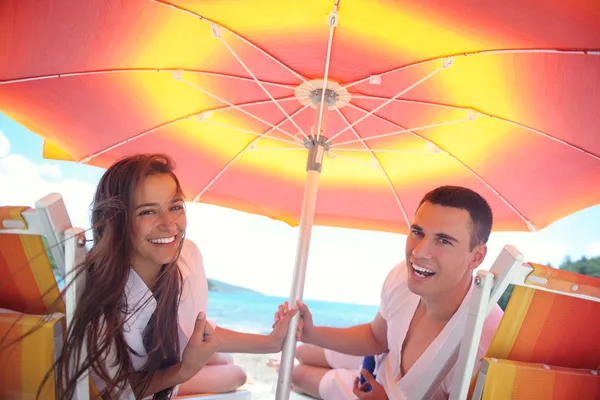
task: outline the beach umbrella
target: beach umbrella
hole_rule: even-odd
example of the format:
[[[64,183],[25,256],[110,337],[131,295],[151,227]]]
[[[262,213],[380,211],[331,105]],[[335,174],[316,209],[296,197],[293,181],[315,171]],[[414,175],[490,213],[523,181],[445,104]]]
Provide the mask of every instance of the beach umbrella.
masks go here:
[[[600,38],[600,4],[597,0],[549,1],[425,1],[357,0],[351,1],[137,0],[39,1],[3,0],[0,4],[0,111],[44,138],[44,157],[105,167],[125,154],[164,151],[175,159],[182,185],[192,201],[214,204],[270,217],[300,228],[290,302],[302,298],[312,225],[321,225],[405,233],[422,194],[441,184],[464,185],[482,194],[494,208],[494,230],[537,230],[578,210],[600,203]],[[295,343],[294,335],[287,335],[276,398],[288,398]]]

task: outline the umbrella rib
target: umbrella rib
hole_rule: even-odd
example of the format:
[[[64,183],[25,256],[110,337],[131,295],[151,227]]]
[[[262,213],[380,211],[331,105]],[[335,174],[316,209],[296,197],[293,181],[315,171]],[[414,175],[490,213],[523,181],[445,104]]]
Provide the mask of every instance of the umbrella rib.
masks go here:
[[[524,222],[528,229],[530,231],[534,232],[539,230],[535,225],[520,212],[503,196],[489,183],[482,177],[470,167],[467,165],[456,156],[438,144],[432,141],[429,141],[433,144],[439,148],[439,149],[447,154],[471,173],[475,177],[481,182],[491,191],[503,202]]]
[[[180,68],[117,68],[113,69],[94,70],[84,71],[77,71],[54,74],[40,75],[4,80],[0,80],[0,85],[28,82],[33,81],[71,77],[122,73],[143,72],[168,73],[183,72],[192,74],[214,76],[238,80],[249,81],[253,81],[253,79],[247,77],[236,75],[209,71]],[[292,90],[298,90],[295,86],[282,83],[267,81],[261,81],[262,84],[274,86]]]
[[[390,132],[383,134],[372,136],[367,137],[354,140],[350,140],[343,142],[335,143],[333,147],[336,148],[340,146],[369,140],[378,139],[391,136],[399,135],[405,133],[410,133],[414,131],[424,130],[432,128],[437,127],[455,124],[470,121],[468,118],[461,119],[452,121],[444,122],[417,127],[409,129],[403,129],[399,131]]]
[[[158,130],[172,125],[179,122],[195,116],[200,114],[203,112],[198,112],[181,117],[164,123],[156,126],[133,136],[119,142],[82,158],[78,162],[83,164],[87,163],[94,158],[101,155],[114,149],[122,146]]]
[[[327,152],[327,153],[330,158],[337,158],[345,160],[359,165],[374,169],[380,170],[380,168],[375,162],[371,163],[355,159],[356,158],[341,155],[332,150],[331,150]]]
[[[398,98],[393,101],[396,102],[415,104],[428,105],[439,107],[442,108],[446,108],[458,110],[469,110],[469,108],[465,107],[450,105],[446,104],[427,101],[410,99],[402,98]],[[391,99],[387,97],[366,95],[362,93],[350,95],[351,99],[377,100],[385,101]],[[341,98],[346,97],[344,96],[340,95]]]
[[[272,132],[277,129],[278,126],[286,122],[288,118],[284,119],[274,126],[246,144],[243,149],[234,156],[200,192],[194,197],[193,202],[197,202],[212,185],[229,169],[231,165],[243,155],[247,151],[253,148],[257,143],[268,135]],[[291,117],[293,117],[301,112],[310,106],[310,104],[308,104],[291,114]]]
[[[208,120],[202,120],[201,123],[218,126],[229,129],[250,134],[256,136],[260,136],[263,134],[254,131],[237,127],[230,125],[217,122]],[[300,149],[304,149],[304,146],[298,142],[296,142],[272,136],[269,136],[269,139],[280,142],[290,144],[296,146]]]
[[[317,130],[316,135],[317,141],[319,140],[323,121],[323,115],[325,104],[325,98],[328,82],[331,58],[332,45],[334,34],[338,21],[338,11],[339,1],[335,0],[333,9],[328,18],[329,31],[324,73],[320,105],[319,106],[319,115],[317,125]]]
[[[314,86],[309,82],[307,78],[303,76],[290,67],[285,64],[272,55],[262,48],[249,40],[243,36],[237,33],[229,28],[226,28],[229,32],[245,43],[254,48],[279,65],[302,81],[303,82],[310,87],[314,89]]]
[[[556,142],[594,158],[595,159],[600,161],[600,156],[588,151],[581,148],[568,142],[548,134],[544,132],[517,122],[511,120],[496,116],[484,113],[482,114],[494,119],[516,126],[534,133]]]
[[[249,82],[254,80],[247,77],[230,74],[220,73],[208,71],[198,71],[191,69],[193,70],[184,70],[192,74],[210,75],[247,81]],[[283,83],[270,81],[260,80],[260,84],[283,88],[291,90],[299,90],[296,86]]]
[[[579,55],[598,56],[600,55],[600,51],[592,50],[570,49],[566,50],[554,49],[540,49],[507,49],[485,50],[460,53],[450,55],[440,56],[411,63],[377,74],[366,77],[355,81],[342,84],[337,90],[338,91],[366,82],[374,76],[382,77],[393,73],[421,65],[434,62],[448,58],[452,58],[467,57],[476,55],[497,54],[562,54]]]
[[[509,124],[514,125],[559,143],[572,149],[583,153],[600,161],[600,156],[566,141],[558,138],[542,131],[506,118],[501,117],[475,109],[459,106],[445,104],[419,100],[403,99],[396,99],[393,101],[415,104],[428,105],[438,107],[470,112],[473,111],[477,113]],[[384,100],[383,101],[390,99],[386,97],[365,95],[352,95],[353,99]],[[342,144],[342,143],[335,145],[338,146]]]
[[[231,29],[220,24],[217,25],[222,26],[228,31],[242,41],[254,48],[279,65],[295,76],[309,86],[314,89],[314,86],[303,76],[279,60],[262,48],[244,37]],[[186,8],[176,5],[164,0],[149,0],[155,3],[172,8],[178,11],[183,12],[193,17],[205,22],[218,24],[216,22],[205,17]]]
[[[421,135],[408,129],[408,133],[420,138],[433,145],[448,155],[465,168],[474,176],[479,180],[487,187],[503,202],[524,222],[530,231],[538,231],[537,227],[521,213],[503,196],[484,179],[469,167],[456,156],[442,147],[435,142]],[[401,129],[405,130],[406,128],[399,124],[376,114],[371,114],[375,117],[396,126]],[[367,113],[368,111],[358,106],[354,105],[353,107]]]
[[[375,108],[362,117],[358,119],[345,128],[344,128],[326,141],[330,144],[334,139],[342,134],[346,131],[359,123],[370,116],[375,114],[378,111],[392,102],[399,97],[403,95],[417,86],[429,79],[435,75],[443,69],[447,68],[448,63],[443,65],[445,66],[439,67],[408,87],[404,89],[393,97]]]
[[[231,106],[230,105],[204,110],[210,112],[215,112],[226,111],[232,109],[236,109],[236,107],[244,107],[257,105],[268,104],[273,102],[270,100],[257,100],[259,101],[254,101],[243,103],[235,104]],[[285,97],[278,98],[274,101],[290,101],[297,100],[295,96],[287,96]]]
[[[364,148],[364,150],[369,152],[373,160],[375,160],[377,164],[382,172],[387,183],[401,212],[407,227],[410,227],[410,223],[405,210],[393,184],[389,175],[383,166],[381,162],[368,145],[361,139],[360,142]],[[336,110],[342,119],[350,126],[350,122],[347,118],[341,111],[338,107]],[[359,140],[361,137],[353,126],[350,129]]]
[[[190,118],[195,117],[207,112],[213,112],[226,110],[232,107],[227,106],[225,107],[204,110],[183,116],[156,126],[128,138],[92,154],[86,156],[78,161],[80,163],[86,163],[96,157],[140,138],[158,130],[167,127],[176,123]],[[265,101],[260,101],[256,102],[251,102],[239,104],[236,107],[241,107],[259,104],[261,104]],[[276,140],[284,141],[284,139],[272,138]],[[296,143],[289,141],[285,141],[289,143]],[[292,100],[295,97],[291,97]],[[250,132],[255,134],[255,132]],[[282,100],[287,98],[283,98]]]
[[[298,146],[299,147],[291,148],[276,148],[260,147],[256,147],[250,149],[253,151],[306,151],[306,148]]]
[[[362,152],[385,153],[398,153],[398,154],[402,153],[407,154],[405,153],[416,154],[437,154],[440,153],[432,149],[431,151],[427,150],[412,150],[390,149],[377,149],[371,148],[367,149],[349,148],[341,148],[333,147],[336,153],[341,152]],[[365,145],[364,141],[361,142]]]
[[[277,107],[306,139],[308,139],[307,135],[304,131],[296,122],[285,110],[279,103],[277,103],[269,91],[265,88],[261,82],[250,69],[246,64],[236,53],[226,41],[219,34],[218,38],[222,43],[247,72],[263,91],[273,102]]]
[[[197,85],[186,80],[181,77],[180,81],[211,97],[212,97],[245,114],[252,118],[257,120],[263,123],[268,126],[276,129],[294,140],[299,141],[297,137],[290,133],[284,130],[257,116],[229,102],[214,94],[209,91],[204,89]]]

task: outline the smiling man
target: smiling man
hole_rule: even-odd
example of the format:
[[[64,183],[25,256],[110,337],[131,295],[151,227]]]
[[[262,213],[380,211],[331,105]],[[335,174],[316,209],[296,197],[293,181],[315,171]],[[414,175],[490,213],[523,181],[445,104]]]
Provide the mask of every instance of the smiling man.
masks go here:
[[[347,380],[336,382],[335,371],[326,374],[319,386],[319,396],[326,400],[349,399],[408,399],[418,380],[427,379],[427,373],[434,355],[449,335],[449,324],[468,308],[467,301],[471,294],[474,270],[483,262],[487,252],[486,243],[491,232],[493,217],[488,203],[478,194],[469,189],[452,186],[442,186],[426,194],[419,205],[406,242],[406,259],[390,271],[382,287],[380,309],[371,323],[345,328],[315,327],[312,322],[312,317],[306,305],[300,303],[301,322],[298,329],[302,342],[350,355],[362,356],[387,353],[378,372],[377,381],[365,373],[372,390],[367,392],[364,385],[354,384],[354,388],[348,388]],[[502,316],[502,310],[496,305],[486,320],[478,352],[478,360],[485,354]],[[454,368],[434,395],[432,399],[447,399]]]

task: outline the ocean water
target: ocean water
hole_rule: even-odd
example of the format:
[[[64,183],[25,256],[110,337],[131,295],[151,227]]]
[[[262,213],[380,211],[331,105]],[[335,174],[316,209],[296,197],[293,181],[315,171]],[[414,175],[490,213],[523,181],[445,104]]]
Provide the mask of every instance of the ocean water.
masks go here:
[[[287,300],[287,298],[267,296],[253,293],[237,293],[209,292],[207,317],[222,327],[242,332],[267,334],[271,332],[274,316],[278,306]],[[323,325],[333,327],[344,327],[371,322],[378,310],[378,306],[360,305],[320,301],[305,299],[304,303],[308,306],[313,316],[313,320],[316,325]]]
[[[274,314],[277,310],[278,306],[288,300],[287,298],[269,296],[253,293],[239,293],[209,292],[207,316],[209,320],[215,321],[219,325],[225,328],[247,333],[254,333],[267,334],[271,332],[274,319]],[[335,327],[347,327],[372,321],[378,310],[378,306],[362,305],[321,301],[305,299],[304,303],[308,306],[313,316],[313,322],[317,325]],[[64,281],[60,276],[55,275],[60,290],[64,289]]]

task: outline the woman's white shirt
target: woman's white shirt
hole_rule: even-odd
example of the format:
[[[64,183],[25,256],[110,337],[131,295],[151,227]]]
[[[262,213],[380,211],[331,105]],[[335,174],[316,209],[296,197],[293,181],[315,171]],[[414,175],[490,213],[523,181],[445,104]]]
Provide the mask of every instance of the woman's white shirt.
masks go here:
[[[178,327],[181,353],[183,352],[193,332],[198,312],[207,312],[208,296],[208,285],[203,265],[203,260],[201,252],[195,243],[185,238],[178,263],[183,279],[182,291],[178,311]],[[156,308],[156,302],[151,291],[135,271],[131,267],[126,285],[125,292],[127,311],[124,317],[125,321],[123,329],[126,342],[137,354],[131,353],[133,367],[136,372],[143,367],[147,359],[147,353],[143,343],[143,333],[150,319]],[[114,355],[112,351],[107,358],[107,368],[110,374],[116,374],[118,367],[113,366]],[[92,377],[98,390],[102,391],[105,387],[104,382],[92,373]],[[133,397],[132,390],[129,386],[121,393],[120,398]]]

